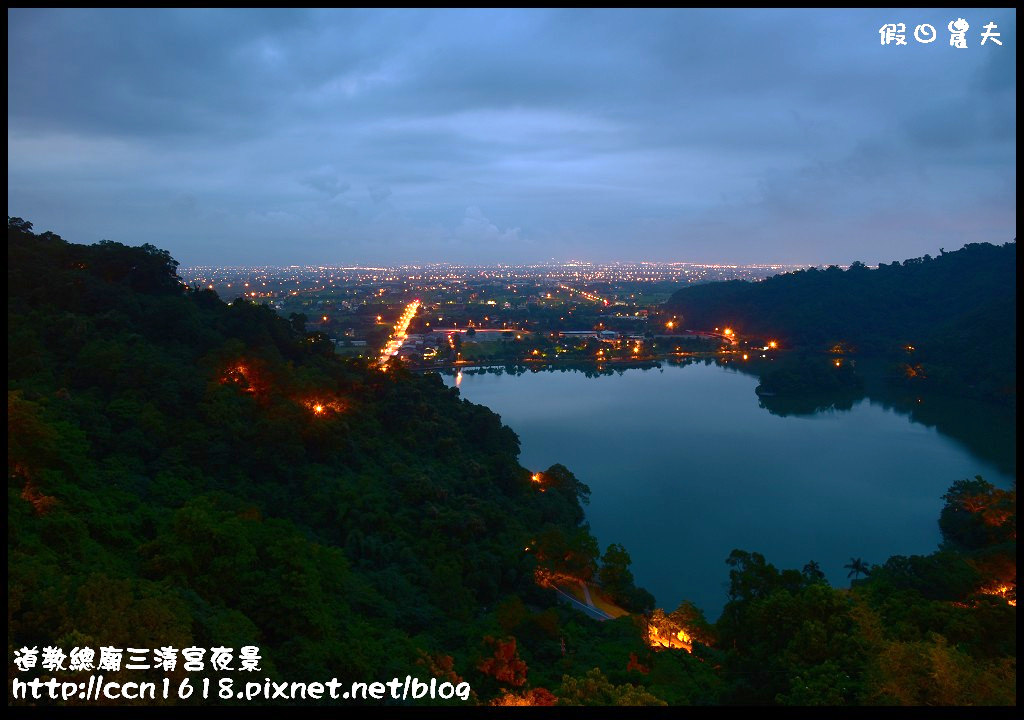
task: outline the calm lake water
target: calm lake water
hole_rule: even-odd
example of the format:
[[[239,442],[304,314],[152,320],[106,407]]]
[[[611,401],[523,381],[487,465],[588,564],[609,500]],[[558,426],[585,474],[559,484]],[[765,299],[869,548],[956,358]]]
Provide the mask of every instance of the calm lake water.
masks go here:
[[[733,548],[759,552],[779,568],[800,568],[811,559],[817,561],[833,586],[848,586],[846,564],[854,556],[874,565],[895,554],[926,554],[935,550],[940,539],[937,523],[943,494],[955,480],[980,475],[999,487],[1011,487],[1015,473],[1012,413],[988,412],[973,405],[968,423],[974,444],[911,420],[910,416],[864,398],[848,410],[832,410],[800,416],[778,416],[761,407],[754,391],[759,379],[715,365],[694,364],[590,377],[579,371],[529,372],[519,375],[464,372],[459,385],[464,398],[495,410],[521,439],[523,465],[537,471],[562,462],[593,490],[585,513],[602,548],[613,542],[623,544],[631,554],[636,581],[654,594],[660,606],[672,611],[683,599],[693,600],[714,621],[727,600],[728,570],[725,560]],[[453,386],[456,377],[446,374],[443,382]]]

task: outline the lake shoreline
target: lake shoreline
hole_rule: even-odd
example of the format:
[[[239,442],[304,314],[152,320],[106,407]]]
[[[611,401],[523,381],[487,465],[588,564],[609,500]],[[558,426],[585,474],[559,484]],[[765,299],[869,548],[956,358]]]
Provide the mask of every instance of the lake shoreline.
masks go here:
[[[459,369],[468,368],[459,385],[463,398],[492,408],[521,439],[521,464],[541,471],[555,462],[566,465],[593,490],[585,516],[602,545],[621,543],[630,551],[637,583],[652,592],[666,610],[689,598],[714,618],[724,605],[728,571],[723,561],[734,547],[760,553],[777,566],[799,568],[812,559],[822,563],[834,587],[848,586],[842,566],[853,553],[878,563],[895,554],[928,554],[939,541],[937,518],[943,492],[956,480],[980,474],[1000,486],[1012,484],[1012,476],[974,452],[969,438],[950,436],[926,412],[941,413],[938,402],[908,405],[866,396],[848,408],[782,414],[760,403],[755,373],[731,371],[733,363],[602,363],[605,376],[620,378],[596,390],[584,377],[597,363],[556,363],[512,365],[523,372],[486,372],[510,367],[502,363],[461,364],[436,370],[450,387]],[[618,373],[637,368],[661,368],[659,373]],[[565,374],[566,365],[574,365],[582,372]],[[865,537],[865,525],[876,529]],[[596,449],[593,437],[603,438]]]

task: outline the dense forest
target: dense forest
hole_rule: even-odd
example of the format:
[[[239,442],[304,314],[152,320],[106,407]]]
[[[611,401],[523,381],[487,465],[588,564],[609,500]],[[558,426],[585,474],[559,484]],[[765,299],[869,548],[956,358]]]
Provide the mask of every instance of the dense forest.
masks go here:
[[[970,244],[959,250],[869,268],[857,261],[844,271],[835,265],[822,270],[814,268],[775,276],[760,282],[731,281],[692,286],[677,291],[666,304],[666,309],[681,316],[684,327],[700,329],[729,325],[742,335],[776,338],[784,349],[882,356],[893,359],[893,378],[916,387],[1016,403],[1016,243],[1002,245]]]
[[[737,550],[726,560],[730,601],[716,623],[687,602],[665,614],[633,580],[627,548],[612,544],[602,554],[584,519],[588,487],[560,464],[536,474],[518,463],[518,437],[491,411],[463,400],[436,377],[340,359],[322,336],[243,299],[226,305],[213,292],[183,287],[170,254],[149,245],[73,245],[18,218],[8,218],[9,658],[21,647],[260,647],[263,676],[292,681],[385,681],[406,675],[468,681],[479,704],[1011,704],[1015,702],[1015,492],[996,489],[980,478],[952,485],[940,521],[944,545],[929,557],[894,557],[877,566],[851,561],[852,588],[831,588],[811,558],[802,570],[779,570],[757,553]],[[630,613],[600,623],[567,606],[536,580],[546,573],[592,581]],[[672,634],[686,646],[661,649],[655,638]],[[150,679],[186,677],[181,666],[169,673],[149,672]],[[139,673],[106,673],[113,681]]]

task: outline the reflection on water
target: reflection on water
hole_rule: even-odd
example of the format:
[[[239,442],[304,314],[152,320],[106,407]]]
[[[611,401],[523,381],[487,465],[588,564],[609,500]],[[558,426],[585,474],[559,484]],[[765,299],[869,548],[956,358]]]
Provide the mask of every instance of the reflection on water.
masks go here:
[[[942,495],[955,480],[980,474],[998,486],[1009,487],[1015,474],[1014,415],[1009,411],[975,402],[909,397],[867,386],[867,397],[759,398],[753,391],[759,380],[749,367],[690,361],[679,363],[649,363],[642,369],[588,367],[583,371],[562,367],[546,373],[515,367],[463,369],[460,390],[465,398],[491,407],[521,437],[523,465],[538,471],[560,461],[593,489],[586,516],[601,544],[622,542],[632,555],[634,576],[668,609],[689,598],[715,618],[724,603],[728,575],[724,560],[733,548],[758,551],[777,566],[799,568],[814,559],[835,586],[847,585],[845,565],[853,555],[878,564],[894,554],[924,554],[934,550],[939,540],[937,521]],[[444,382],[456,384],[451,373]]]
[[[864,398],[864,392],[846,393],[814,394],[793,397],[789,396],[758,395],[759,406],[774,415],[782,417],[791,416],[810,416],[831,411],[851,411],[855,404]]]

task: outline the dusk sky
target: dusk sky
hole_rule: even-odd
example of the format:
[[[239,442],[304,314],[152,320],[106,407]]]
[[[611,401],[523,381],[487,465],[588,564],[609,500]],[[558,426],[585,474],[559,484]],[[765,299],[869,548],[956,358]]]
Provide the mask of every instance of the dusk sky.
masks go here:
[[[580,259],[763,263],[877,263],[959,248],[966,242],[1008,242],[1016,237],[1016,39],[1014,10],[863,10],[378,11],[8,10],[8,213],[82,244],[107,239],[168,249],[183,265],[487,263]],[[880,45],[879,27],[905,22],[907,46]],[[969,22],[966,50],[950,46],[947,23],[962,16]],[[934,43],[918,43],[912,33],[923,22],[938,29]],[[1003,44],[980,44],[983,27],[992,20]]]

